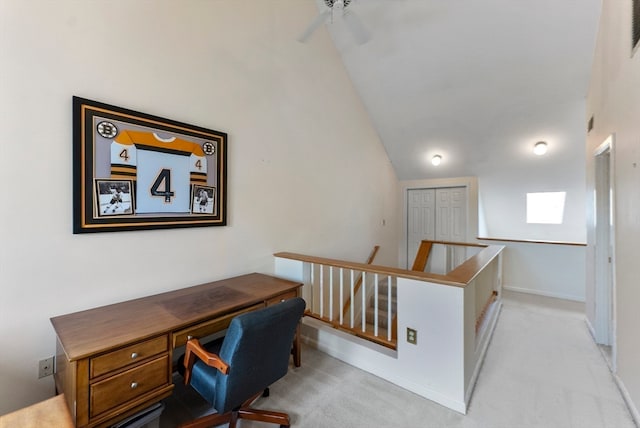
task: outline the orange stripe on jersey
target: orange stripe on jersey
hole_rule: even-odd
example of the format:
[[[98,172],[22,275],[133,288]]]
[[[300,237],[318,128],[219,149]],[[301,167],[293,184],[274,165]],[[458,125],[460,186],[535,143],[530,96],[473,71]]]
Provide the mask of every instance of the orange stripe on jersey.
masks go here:
[[[136,181],[136,177],[134,173],[134,175],[128,174],[116,174],[112,173],[110,177],[111,179],[126,180],[131,180],[135,182]]]
[[[113,176],[117,175],[129,177],[133,177],[135,178],[137,173],[137,169],[136,166],[116,165],[112,165],[111,168],[111,174],[112,178],[116,178]]]
[[[193,184],[206,184],[207,180],[207,175],[202,173],[195,172],[191,172],[190,175],[190,182]]]
[[[175,138],[163,140],[154,133],[148,132],[128,130],[124,130],[114,139],[117,143],[125,145],[138,145],[151,147],[160,149],[169,150],[172,152],[181,152],[187,155],[194,154],[201,157],[205,156],[204,152],[199,144],[173,137]]]

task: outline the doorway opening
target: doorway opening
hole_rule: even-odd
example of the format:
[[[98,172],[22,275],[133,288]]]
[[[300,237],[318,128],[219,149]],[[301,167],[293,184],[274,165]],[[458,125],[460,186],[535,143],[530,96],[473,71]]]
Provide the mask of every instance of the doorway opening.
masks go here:
[[[614,221],[614,167],[612,154],[614,146],[614,135],[610,135],[597,149],[595,153],[595,261],[595,322],[594,329],[596,342],[600,347],[611,369],[615,372],[616,350],[616,325],[615,286]]]

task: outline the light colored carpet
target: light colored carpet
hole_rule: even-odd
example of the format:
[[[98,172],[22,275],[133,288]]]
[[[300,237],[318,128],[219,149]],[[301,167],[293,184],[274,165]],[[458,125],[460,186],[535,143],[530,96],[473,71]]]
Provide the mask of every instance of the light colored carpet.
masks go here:
[[[287,375],[271,387],[271,397],[259,399],[254,406],[289,412],[294,427],[308,428],[422,427],[429,428],[452,427],[475,428],[631,428],[635,426],[602,356],[586,328],[582,304],[541,297],[506,292],[502,311],[472,398],[467,415],[462,415],[333,358],[308,346],[303,347],[303,365],[299,368],[291,367]],[[165,402],[166,408],[161,418],[160,428],[174,428],[179,422],[211,411],[203,400],[189,388],[177,385],[175,394]],[[260,428],[274,425],[244,421],[238,425],[243,428]]]

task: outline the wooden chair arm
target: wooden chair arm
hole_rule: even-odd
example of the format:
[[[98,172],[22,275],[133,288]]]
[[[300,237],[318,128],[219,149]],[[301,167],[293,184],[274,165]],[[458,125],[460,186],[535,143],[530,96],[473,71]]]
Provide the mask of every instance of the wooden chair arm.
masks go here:
[[[215,368],[223,374],[228,374],[230,366],[217,355],[206,351],[201,344],[198,339],[193,338],[188,340],[186,345],[184,361],[185,373],[184,378],[186,386],[189,384],[191,376],[191,370],[197,358],[204,362],[208,366]]]

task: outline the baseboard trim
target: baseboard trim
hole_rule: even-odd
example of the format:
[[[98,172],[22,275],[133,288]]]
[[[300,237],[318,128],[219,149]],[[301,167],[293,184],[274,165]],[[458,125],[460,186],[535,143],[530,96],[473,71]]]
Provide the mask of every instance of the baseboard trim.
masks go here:
[[[640,413],[637,408],[623,382],[616,373],[612,373],[614,378],[615,382],[619,389],[635,424],[640,427]]]
[[[570,295],[566,294],[526,288],[510,286],[503,285],[502,287],[504,290],[517,292],[555,298],[566,300],[577,301],[575,302],[585,303],[585,298],[581,296]]]
[[[617,374],[614,366],[614,362],[609,360],[604,354],[601,348],[600,350],[603,354],[603,358],[608,366],[615,382],[631,415],[636,426],[640,427],[640,413],[624,384],[624,383]],[[595,340],[596,335],[593,327],[589,319],[585,317],[585,322],[594,342],[598,346]]]
[[[620,392],[627,407],[636,426],[640,427],[640,412],[631,398],[631,397],[623,382],[617,374],[613,366],[614,362],[608,360],[603,353],[603,358],[607,364],[613,377],[614,381]],[[595,344],[595,330],[592,325],[589,319],[585,317],[585,322],[589,331],[593,338]],[[601,353],[603,352],[601,349]]]
[[[585,317],[585,322],[590,333],[595,343],[596,339],[596,335],[595,330],[593,326],[588,317]]]

